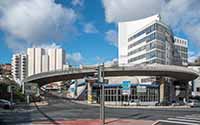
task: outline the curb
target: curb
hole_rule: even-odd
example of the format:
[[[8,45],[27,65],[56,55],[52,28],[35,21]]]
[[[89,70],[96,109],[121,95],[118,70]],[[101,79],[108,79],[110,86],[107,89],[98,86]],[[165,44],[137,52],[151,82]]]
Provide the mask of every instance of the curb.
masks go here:
[[[188,109],[192,107],[188,106],[121,106],[109,105],[105,105],[105,107],[112,108],[128,108],[143,109],[181,109],[183,108]],[[100,106],[100,104],[88,104],[87,101],[81,101],[83,102],[79,101],[73,101],[74,103],[86,105],[91,106]]]

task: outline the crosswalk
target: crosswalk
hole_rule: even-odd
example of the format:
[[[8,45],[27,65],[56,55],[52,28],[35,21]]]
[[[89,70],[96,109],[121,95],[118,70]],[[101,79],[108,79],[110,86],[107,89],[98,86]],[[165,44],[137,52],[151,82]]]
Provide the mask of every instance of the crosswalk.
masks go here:
[[[166,120],[159,120],[155,123],[152,125],[200,125],[200,114],[191,114],[193,115],[178,116],[174,118],[169,118]]]

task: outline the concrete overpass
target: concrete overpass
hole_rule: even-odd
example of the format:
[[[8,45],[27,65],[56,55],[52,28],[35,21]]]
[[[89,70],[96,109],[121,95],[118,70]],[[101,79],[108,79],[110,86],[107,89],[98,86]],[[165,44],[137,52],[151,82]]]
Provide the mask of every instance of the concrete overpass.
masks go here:
[[[104,71],[105,77],[124,76],[163,76],[174,78],[178,80],[190,81],[196,79],[198,76],[198,74],[194,71],[188,68],[179,66],[171,65],[165,65],[156,64],[152,65],[137,65],[133,66],[115,67],[105,67]],[[66,80],[79,79],[90,76],[94,76],[97,71],[96,68],[98,67],[93,67],[91,68],[81,68],[83,69],[77,68],[70,68],[67,70],[61,70],[46,72],[41,73],[33,75],[28,77],[23,80],[24,83],[38,83],[40,87],[41,86],[52,82],[62,81]]]

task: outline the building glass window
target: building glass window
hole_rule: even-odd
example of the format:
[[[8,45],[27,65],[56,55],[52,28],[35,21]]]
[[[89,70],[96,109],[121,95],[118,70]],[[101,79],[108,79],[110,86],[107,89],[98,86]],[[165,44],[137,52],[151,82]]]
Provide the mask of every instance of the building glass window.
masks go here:
[[[200,87],[197,87],[196,90],[198,92],[200,92]]]

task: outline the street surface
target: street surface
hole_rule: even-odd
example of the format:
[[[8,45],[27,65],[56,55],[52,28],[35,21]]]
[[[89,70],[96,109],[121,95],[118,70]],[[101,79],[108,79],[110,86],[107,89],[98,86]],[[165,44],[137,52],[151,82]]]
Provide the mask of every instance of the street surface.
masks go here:
[[[32,123],[38,124],[41,123],[45,124],[45,122],[53,124],[59,124],[58,120],[59,121],[67,121],[82,120],[98,120],[99,118],[99,114],[100,108],[97,106],[92,106],[81,104],[76,103],[69,100],[56,98],[51,98],[51,97],[47,99],[47,100],[49,104],[44,106],[27,106],[25,105],[17,106],[17,108],[12,111],[2,110],[0,110],[0,124],[4,125],[11,124],[17,124],[22,125]],[[183,119],[185,117],[191,116],[195,114],[200,115],[200,108],[196,108],[176,109],[144,109],[122,108],[106,108],[105,111],[106,116],[105,114],[106,119],[109,119],[107,123],[107,124],[111,124],[119,122],[121,120],[134,120],[147,121],[168,120],[176,120],[174,119],[168,119],[171,118],[177,118],[178,117]],[[166,125],[164,124],[159,124],[162,125]],[[195,119],[191,119],[189,120],[193,120]],[[200,117],[199,115],[197,118]]]

